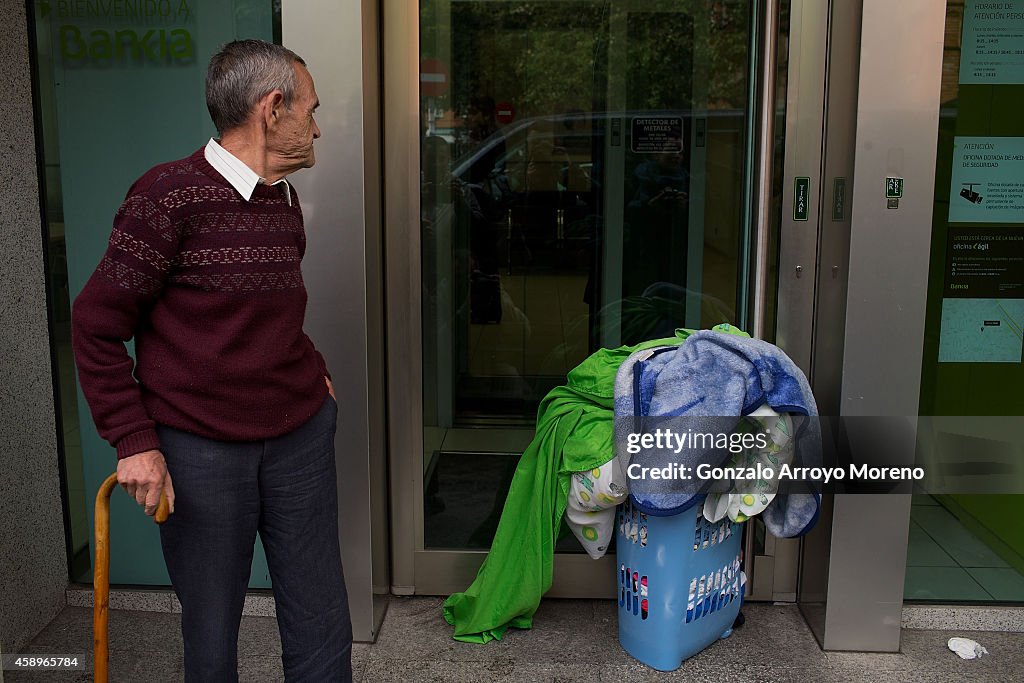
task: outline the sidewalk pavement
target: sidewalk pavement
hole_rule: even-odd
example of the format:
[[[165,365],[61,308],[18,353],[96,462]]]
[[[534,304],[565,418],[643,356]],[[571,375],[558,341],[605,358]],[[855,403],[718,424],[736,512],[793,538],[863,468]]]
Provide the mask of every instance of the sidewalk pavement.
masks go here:
[[[539,682],[631,683],[645,681],[778,682],[864,681],[949,683],[953,681],[994,681],[1024,680],[1024,634],[903,630],[901,653],[885,654],[822,652],[795,605],[745,604],[746,624],[669,674],[654,671],[630,658],[618,645],[615,603],[601,600],[544,600],[531,631],[510,630],[504,640],[481,646],[456,642],[441,615],[441,597],[397,598],[392,599],[376,644],[355,644],[353,654],[355,680],[376,683],[417,681],[502,683]],[[115,611],[110,612],[111,682],[158,683],[182,680],[180,614]],[[37,683],[91,680],[91,609],[68,607],[22,651],[27,654],[85,653],[89,671],[34,673],[4,671],[3,683]],[[245,683],[283,682],[277,626],[274,618],[244,617],[239,642],[239,680]],[[972,661],[962,661],[945,646],[954,634],[971,638],[985,646],[991,655]]]

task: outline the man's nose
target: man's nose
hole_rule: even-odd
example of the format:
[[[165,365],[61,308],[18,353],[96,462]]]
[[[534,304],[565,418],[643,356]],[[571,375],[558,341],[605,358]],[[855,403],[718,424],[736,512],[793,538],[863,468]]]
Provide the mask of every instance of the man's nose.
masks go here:
[[[318,139],[321,135],[320,129],[319,128],[315,121],[313,123],[313,137],[314,139]]]

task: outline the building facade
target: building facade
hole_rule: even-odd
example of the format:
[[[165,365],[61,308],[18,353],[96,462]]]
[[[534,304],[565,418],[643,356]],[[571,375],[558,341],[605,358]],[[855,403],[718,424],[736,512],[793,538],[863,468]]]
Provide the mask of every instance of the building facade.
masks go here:
[[[949,452],[969,469],[977,451],[1019,456],[998,418],[1019,417],[1024,289],[1024,195],[1014,177],[1024,133],[1015,111],[1024,78],[1016,53],[1024,50],[1024,2],[855,0],[569,0],[562,2],[459,0],[181,0],[8,2],[4,62],[13,98],[3,127],[4,211],[2,288],[3,395],[0,586],[0,636],[0,651],[18,650],[91,580],[92,497],[116,461],[96,432],[77,386],[70,350],[70,305],[104,250],[113,214],[130,183],[154,163],[187,156],[214,134],[202,99],[206,62],[221,43],[246,36],[281,42],[308,62],[321,102],[317,165],[295,176],[306,220],[307,332],[324,355],[339,390],[338,460],[343,554],[357,640],[373,640],[390,594],[447,594],[467,587],[489,548],[518,456],[529,442],[541,398],[593,351],[728,321],[780,346],[809,377],[823,416],[904,418],[911,425],[886,444],[892,465]],[[904,603],[970,606],[995,626],[1021,622],[1013,603],[1024,602],[1024,540],[1012,520],[1021,485],[1012,466],[1004,488],[826,496],[818,527],[802,540],[777,540],[751,521],[745,541],[748,599],[796,602],[824,648],[893,652],[913,614]],[[172,606],[155,529],[126,497],[114,496],[112,582]],[[571,542],[558,545],[552,596],[611,597],[616,586],[613,557],[593,561]],[[954,428],[919,417],[990,417],[996,422]],[[260,549],[250,582],[256,596],[270,584]]]

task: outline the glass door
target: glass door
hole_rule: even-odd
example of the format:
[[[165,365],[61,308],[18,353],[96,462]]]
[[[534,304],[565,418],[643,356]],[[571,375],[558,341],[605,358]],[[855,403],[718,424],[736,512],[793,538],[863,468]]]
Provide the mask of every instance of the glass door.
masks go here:
[[[1004,176],[1008,161],[1019,158],[1024,132],[1018,105],[1024,98],[1024,79],[1008,64],[1006,43],[1018,29],[1007,13],[984,14],[973,0],[948,0],[939,109],[933,217],[919,413],[932,418],[929,448],[936,459],[974,452],[998,453],[1011,442],[998,428],[1024,414],[1024,400],[1016,389],[1024,378],[1024,291],[1020,267],[1024,237],[1024,216],[1019,199],[1019,180],[1011,173]],[[1024,498],[1007,487],[998,493],[980,487],[913,495],[904,595],[907,600],[980,603],[1024,602],[1024,532],[1012,513]]]
[[[597,349],[668,336],[678,327],[708,327],[725,321],[744,327],[750,319],[755,143],[759,24],[752,0],[515,0],[420,0],[416,25],[393,16],[391,31],[418,35],[417,141],[419,161],[417,259],[410,263],[414,307],[406,324],[393,309],[389,339],[404,325],[417,340],[419,397],[405,416],[418,415],[419,440],[399,433],[392,410],[392,453],[405,446],[423,454],[413,462],[419,489],[392,508],[401,518],[408,507],[415,527],[415,593],[450,592],[468,585],[491,542],[518,459],[532,438],[539,403],[569,371]],[[556,567],[569,563],[578,571],[611,574],[601,563],[575,563],[579,546],[571,536],[559,543]],[[385,61],[385,112],[394,93]]]

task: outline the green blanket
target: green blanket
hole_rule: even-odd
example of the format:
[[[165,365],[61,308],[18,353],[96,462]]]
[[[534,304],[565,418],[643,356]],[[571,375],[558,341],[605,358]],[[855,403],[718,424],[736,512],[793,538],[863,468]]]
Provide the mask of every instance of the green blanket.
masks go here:
[[[464,592],[451,595],[443,605],[444,618],[455,627],[454,639],[466,642],[482,643],[501,638],[509,626],[528,629],[543,594],[551,587],[555,544],[567,502],[571,473],[600,467],[613,457],[613,409],[615,376],[620,365],[633,352],[648,348],[682,343],[695,330],[679,329],[672,338],[648,341],[634,346],[599,350],[570,372],[565,386],[554,388],[539,406],[535,437],[519,461],[489,553],[471,586]],[[723,324],[713,329],[747,336],[736,327]]]

